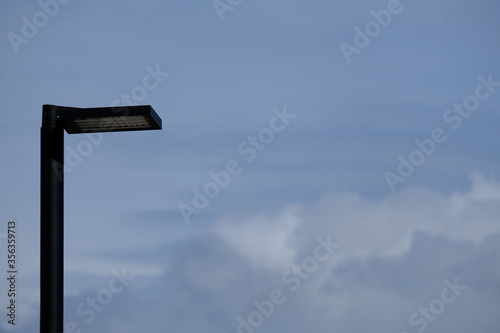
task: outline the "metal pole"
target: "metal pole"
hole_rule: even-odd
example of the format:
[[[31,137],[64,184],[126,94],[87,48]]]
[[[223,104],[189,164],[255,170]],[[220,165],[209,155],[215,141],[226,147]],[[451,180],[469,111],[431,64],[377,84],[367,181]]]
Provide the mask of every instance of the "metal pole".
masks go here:
[[[64,132],[63,127],[58,121],[55,107],[44,105],[41,132],[41,221],[40,225],[41,239],[40,248],[41,252],[40,263],[40,333],[63,333],[63,322],[64,258],[63,254],[64,246],[63,238],[64,234],[63,217],[63,198]]]

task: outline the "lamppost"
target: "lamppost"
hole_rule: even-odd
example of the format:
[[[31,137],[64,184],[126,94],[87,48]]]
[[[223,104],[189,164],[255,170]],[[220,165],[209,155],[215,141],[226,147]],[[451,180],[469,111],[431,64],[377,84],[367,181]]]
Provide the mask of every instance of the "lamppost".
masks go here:
[[[64,273],[63,250],[64,228],[63,213],[64,147],[64,129],[69,134],[126,131],[149,130],[161,129],[161,119],[151,106],[114,107],[92,108],[78,108],[49,105],[43,105],[43,111],[41,131],[41,227],[40,287],[40,333],[63,333],[63,305]]]

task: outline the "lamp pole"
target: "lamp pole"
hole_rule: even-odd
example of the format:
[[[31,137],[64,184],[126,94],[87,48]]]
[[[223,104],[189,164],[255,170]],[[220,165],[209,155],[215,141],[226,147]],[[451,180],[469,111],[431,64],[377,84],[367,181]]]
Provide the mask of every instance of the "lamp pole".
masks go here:
[[[56,107],[49,105],[43,105],[43,111],[41,133],[41,212],[40,277],[40,333],[63,333],[63,297],[64,259],[63,254],[64,244],[63,240],[64,232],[63,221],[64,215],[63,203],[64,198],[63,194],[64,188],[63,180],[64,150],[64,129],[57,117]]]
[[[77,108],[49,105],[43,105],[41,133],[41,143],[40,238],[40,333],[63,333],[64,268],[64,135],[65,129],[68,134],[147,130],[156,130],[161,129],[161,119],[150,105],[126,107]]]

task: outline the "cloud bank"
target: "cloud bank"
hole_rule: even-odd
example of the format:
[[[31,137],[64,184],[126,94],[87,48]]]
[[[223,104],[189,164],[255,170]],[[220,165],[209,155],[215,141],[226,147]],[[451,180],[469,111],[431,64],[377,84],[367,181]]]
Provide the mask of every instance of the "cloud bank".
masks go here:
[[[104,292],[99,297],[99,289],[83,291],[66,299],[66,323],[75,322],[74,332],[107,331],[134,332],[140,331],[159,332],[169,331],[188,332],[199,330],[210,332],[272,332],[276,330],[294,332],[361,332],[366,331],[389,332],[468,332],[478,324],[483,332],[497,332],[499,328],[500,291],[500,183],[474,172],[469,191],[444,194],[424,188],[413,188],[376,200],[369,200],[354,193],[328,192],[311,205],[290,205],[275,213],[248,214],[239,212],[219,218],[214,224],[190,240],[172,244],[158,252],[148,254],[163,265],[165,274],[142,274],[133,258],[127,264],[127,274],[135,277],[108,303],[101,307],[99,301],[107,302]],[[95,313],[91,317],[89,305],[85,317],[76,311],[89,297],[97,300]],[[105,289],[116,271],[96,284]],[[27,332],[34,327],[34,323],[19,328],[19,332]],[[329,250],[325,243],[337,244]]]

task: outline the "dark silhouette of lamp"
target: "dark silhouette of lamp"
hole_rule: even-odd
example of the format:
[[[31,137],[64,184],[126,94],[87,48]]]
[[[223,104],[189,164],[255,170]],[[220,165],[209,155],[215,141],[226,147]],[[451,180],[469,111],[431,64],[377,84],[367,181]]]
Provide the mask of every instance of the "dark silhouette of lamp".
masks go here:
[[[149,130],[161,130],[162,126],[161,119],[150,105],[123,107],[78,108],[50,105],[43,105],[43,111],[41,133],[41,231],[40,286],[40,333],[63,333],[63,328],[64,248],[64,221],[63,217],[64,207],[63,185],[64,175],[64,129],[68,134],[85,133]]]

